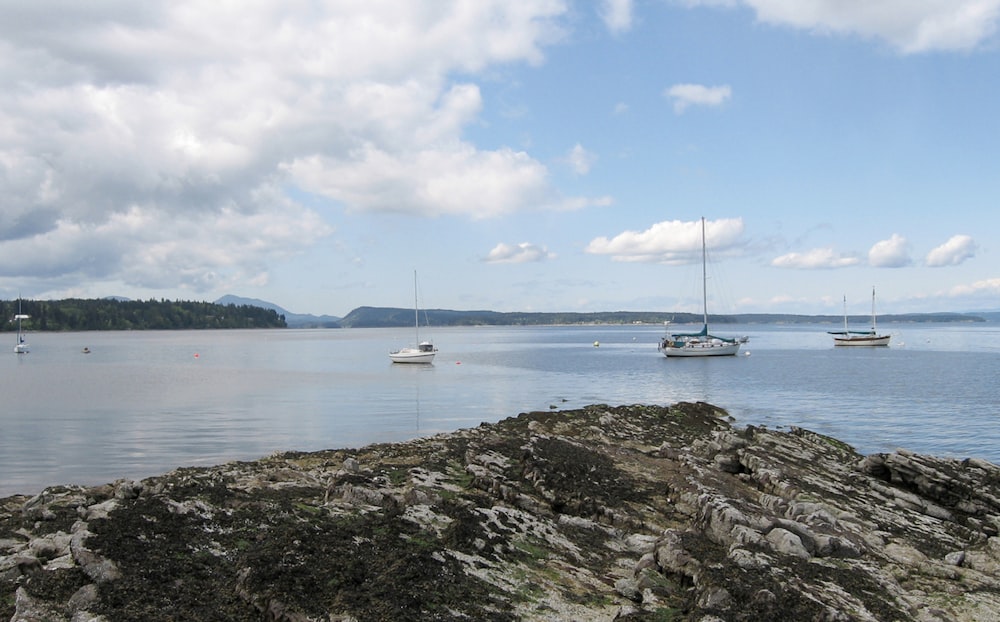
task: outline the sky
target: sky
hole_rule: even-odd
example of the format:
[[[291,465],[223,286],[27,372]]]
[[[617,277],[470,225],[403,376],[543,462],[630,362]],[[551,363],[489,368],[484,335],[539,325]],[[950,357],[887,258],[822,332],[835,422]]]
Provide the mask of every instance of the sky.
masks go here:
[[[1000,309],[1000,0],[609,0],[257,1],[253,2],[0,0],[0,299],[133,298],[213,301],[228,294],[271,301],[292,312],[342,316],[358,306],[411,307],[416,273],[421,308],[552,312],[701,311],[701,218],[705,218],[710,313],[869,313],[875,289],[879,314]]]

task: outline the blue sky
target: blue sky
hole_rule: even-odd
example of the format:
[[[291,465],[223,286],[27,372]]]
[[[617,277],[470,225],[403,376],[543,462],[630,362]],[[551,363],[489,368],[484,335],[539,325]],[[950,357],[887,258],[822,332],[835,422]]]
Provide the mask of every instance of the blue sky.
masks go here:
[[[516,311],[700,311],[700,217],[707,218],[711,312],[824,313],[867,313],[875,286],[880,314],[1000,309],[1000,120],[999,0],[752,0],[329,2],[196,3],[115,1],[71,4],[5,2],[0,30],[0,298],[109,297],[209,300],[228,294],[271,300],[294,312],[343,315],[358,306],[410,306],[414,269],[419,275],[422,307]]]

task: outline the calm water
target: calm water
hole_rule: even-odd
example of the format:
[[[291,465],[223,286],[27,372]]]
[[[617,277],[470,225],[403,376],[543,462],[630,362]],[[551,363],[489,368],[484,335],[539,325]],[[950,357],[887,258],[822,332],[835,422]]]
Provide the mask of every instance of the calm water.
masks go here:
[[[894,346],[876,349],[834,348],[825,327],[718,327],[721,334],[750,335],[749,356],[714,359],[666,359],[655,350],[661,326],[433,329],[429,334],[441,350],[433,366],[392,366],[386,352],[408,342],[408,330],[392,329],[70,333],[29,335],[32,351],[27,355],[13,355],[13,335],[0,356],[0,495],[37,492],[50,484],[94,484],[159,474],[180,466],[217,464],[236,459],[253,459],[278,451],[354,447],[374,442],[397,441],[496,421],[526,411],[576,407],[592,403],[629,404],[704,400],[728,409],[740,425],[801,426],[842,439],[866,454],[902,448],[945,456],[979,457],[1000,463],[1000,325],[887,325]]]

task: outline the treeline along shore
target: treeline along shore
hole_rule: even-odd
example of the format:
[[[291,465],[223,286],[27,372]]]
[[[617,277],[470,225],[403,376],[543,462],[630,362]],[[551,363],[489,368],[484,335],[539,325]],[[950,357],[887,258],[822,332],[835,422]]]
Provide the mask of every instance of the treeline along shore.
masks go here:
[[[235,297],[224,297],[216,302],[158,300],[84,299],[0,301],[0,310],[8,320],[18,313],[30,315],[28,330],[36,331],[215,329],[276,328],[372,328],[413,326],[413,309],[360,306],[343,317],[291,313],[274,304],[258,301],[252,304],[224,302]],[[420,312],[420,323],[435,327],[488,326],[539,326],[600,324],[611,325],[652,325],[701,323],[702,315],[693,313],[629,311],[592,312],[502,312],[483,310],[428,309]],[[842,324],[843,316],[827,315],[759,314],[710,315],[711,324]],[[1000,319],[1000,313],[940,313],[899,314],[879,316],[880,323],[978,323]],[[870,321],[869,316],[849,316],[851,324],[863,325]],[[16,331],[16,324],[8,321],[0,324],[0,331]]]
[[[285,319],[274,310],[248,305],[223,305],[205,302],[159,300],[136,301],[111,299],[63,299],[65,300],[39,301],[29,300],[0,302],[0,308],[8,320],[18,313],[30,316],[23,326],[32,331],[142,330],[263,328],[286,328]],[[0,330],[13,332],[17,327],[13,321],[2,323]]]

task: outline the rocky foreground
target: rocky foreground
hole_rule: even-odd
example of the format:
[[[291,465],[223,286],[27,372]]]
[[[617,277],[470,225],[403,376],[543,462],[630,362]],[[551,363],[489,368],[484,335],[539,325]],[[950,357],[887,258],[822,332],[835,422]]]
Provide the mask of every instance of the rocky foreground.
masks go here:
[[[425,439],[348,450],[285,454],[210,468],[181,469],[159,477],[90,488],[49,488],[37,496],[0,499],[0,618],[17,621],[222,620],[342,621],[353,620],[1000,620],[1000,467],[978,460],[955,461],[901,452],[863,457],[840,441],[804,430],[734,429],[723,411],[707,404],[680,403],[670,407],[597,405],[573,411],[525,414],[494,424]]]

